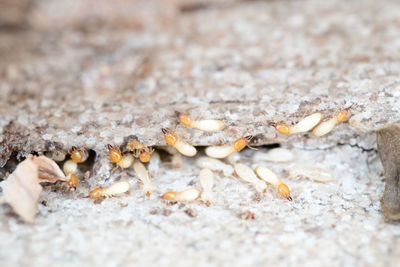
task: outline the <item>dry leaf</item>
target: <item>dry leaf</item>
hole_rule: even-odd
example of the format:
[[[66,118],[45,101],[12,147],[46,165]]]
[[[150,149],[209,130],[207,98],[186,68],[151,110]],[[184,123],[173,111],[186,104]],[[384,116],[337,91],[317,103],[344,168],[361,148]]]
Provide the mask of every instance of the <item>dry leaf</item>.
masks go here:
[[[11,206],[16,213],[28,222],[33,223],[37,207],[39,195],[43,188],[39,185],[38,172],[38,167],[30,157],[18,165],[16,169],[8,178],[8,179],[0,183],[3,190],[3,200]]]
[[[56,162],[51,159],[46,157],[47,156],[40,156],[38,157],[31,155],[27,158],[32,160],[38,167],[38,174],[40,182],[47,182],[54,183],[58,180],[66,181],[67,179],[65,175],[61,169],[59,167]]]

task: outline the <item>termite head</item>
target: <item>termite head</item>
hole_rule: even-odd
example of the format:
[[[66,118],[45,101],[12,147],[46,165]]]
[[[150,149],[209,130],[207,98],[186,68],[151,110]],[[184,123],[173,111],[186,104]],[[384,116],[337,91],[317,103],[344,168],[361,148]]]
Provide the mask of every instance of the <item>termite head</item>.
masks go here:
[[[290,201],[292,201],[292,199],[290,195],[290,191],[287,185],[282,183],[280,184],[279,185],[277,189],[279,194],[284,197]]]
[[[171,191],[169,192],[168,192],[164,194],[163,194],[162,198],[165,200],[170,201],[175,201],[176,197],[176,193]]]
[[[269,120],[268,124],[276,129],[279,133],[284,134],[286,135],[290,133],[290,129],[288,125],[282,123],[270,121]]]
[[[113,146],[109,144],[107,144],[107,148],[109,153],[109,155],[111,162],[116,163],[118,163],[122,158],[122,154],[119,148]]]
[[[351,106],[344,109],[338,112],[335,117],[337,118],[335,119],[339,122],[343,121],[347,116],[349,112],[350,108],[354,105],[351,105]]]
[[[191,127],[193,122],[191,117],[187,114],[186,113],[176,112],[178,119],[182,124],[188,127]]]
[[[150,162],[149,161],[151,157],[150,153],[146,151],[143,151],[139,156],[140,161],[144,163]]]
[[[163,128],[161,129],[164,135],[164,138],[167,143],[168,144],[172,146],[173,146],[177,143],[178,139],[177,137],[170,129],[166,128]]]
[[[253,137],[252,135],[247,135],[249,136],[242,137],[236,140],[233,145],[235,150],[235,151],[239,152],[240,151],[247,146],[249,146],[249,142],[251,141]]]
[[[70,189],[74,188],[75,190],[79,182],[76,175],[73,173],[68,173],[67,180],[67,182],[66,182]]]
[[[103,193],[104,189],[102,188],[97,188],[93,190],[89,193],[89,196],[90,198],[95,199],[103,196]]]

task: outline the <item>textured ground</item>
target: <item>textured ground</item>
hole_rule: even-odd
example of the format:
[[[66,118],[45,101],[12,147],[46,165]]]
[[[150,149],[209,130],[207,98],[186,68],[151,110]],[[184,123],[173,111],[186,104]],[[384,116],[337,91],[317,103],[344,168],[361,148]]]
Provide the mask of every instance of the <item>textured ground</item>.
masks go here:
[[[45,187],[35,225],[28,225],[16,218],[6,206],[0,208],[0,264],[6,266],[39,266],[84,264],[117,266],[127,264],[147,265],[156,262],[163,265],[258,265],[268,263],[278,265],[302,264],[332,266],[395,266],[399,261],[400,230],[398,224],[385,222],[379,201],[384,188],[383,170],[376,153],[375,135],[369,132],[389,123],[400,122],[399,96],[400,53],[400,5],[398,1],[314,1],[162,1],[75,1],[25,0],[26,6],[13,8],[13,16],[0,16],[0,166],[4,165],[10,156],[22,157],[33,151],[68,149],[73,145],[95,150],[97,154],[92,177],[83,182],[76,193],[68,193],[57,187]],[[257,136],[255,145],[280,143],[296,152],[298,165],[317,165],[334,171],[336,181],[326,184],[288,179],[283,173],[293,165],[268,165],[276,170],[292,189],[294,201],[289,202],[276,196],[272,189],[259,201],[254,200],[254,190],[234,178],[220,177],[217,181],[217,202],[209,208],[197,202],[186,206],[165,204],[155,195],[148,199],[142,196],[132,172],[110,171],[105,144],[121,144],[127,136],[135,135],[147,145],[165,145],[160,127],[171,127],[183,138],[197,145],[208,145],[231,141],[249,133]],[[355,128],[347,122],[340,124],[328,137],[314,138],[307,134],[288,137],[279,135],[267,123],[268,119],[292,123],[313,112],[319,111],[328,116],[349,105],[359,125]],[[165,161],[155,179],[161,192],[198,185],[196,178],[199,170],[192,159],[185,159],[184,169],[174,169]],[[84,197],[92,186],[104,185],[121,178],[133,180],[131,196],[105,200],[99,205]],[[197,117],[212,117],[225,120],[229,125],[224,131],[210,134],[184,128],[176,120],[175,111],[186,111]],[[256,220],[242,220],[239,215],[249,210],[256,215]],[[251,150],[243,152],[242,162],[251,165]],[[188,208],[194,209],[196,216],[191,218],[184,212]]]

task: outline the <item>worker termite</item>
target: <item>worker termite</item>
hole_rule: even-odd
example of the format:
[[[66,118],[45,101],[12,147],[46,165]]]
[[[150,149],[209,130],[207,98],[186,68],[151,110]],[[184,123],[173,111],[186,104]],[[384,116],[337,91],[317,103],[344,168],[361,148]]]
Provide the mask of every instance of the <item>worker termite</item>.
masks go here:
[[[205,168],[200,171],[199,176],[200,183],[203,189],[200,197],[202,201],[205,205],[210,206],[213,202],[213,194],[212,189],[214,185],[214,177],[213,172],[209,169]]]
[[[115,163],[123,169],[128,168],[133,164],[134,158],[132,154],[128,152],[123,154],[121,152],[119,148],[109,145],[107,145],[109,156],[111,162]]]
[[[296,178],[302,177],[310,179],[314,181],[321,182],[326,182],[330,181],[334,179],[334,176],[332,172],[326,169],[319,168],[315,167],[310,168],[304,167],[294,167],[290,169],[288,173],[290,178],[291,177]]]
[[[145,167],[141,162],[135,162],[133,165],[135,171],[137,175],[137,176],[142,183],[143,185],[142,190],[144,194],[148,197],[153,193],[154,189],[154,188],[150,180],[148,172]]]
[[[130,183],[127,181],[119,181],[106,188],[97,188],[93,190],[89,193],[89,197],[95,199],[95,198],[104,197],[120,196],[124,194],[129,191],[130,187]]]
[[[235,171],[238,176],[239,177],[243,180],[253,185],[257,191],[262,193],[266,191],[267,187],[266,183],[257,178],[257,177],[254,172],[251,168],[243,164],[239,163],[238,163],[234,165],[234,167]]]
[[[89,155],[88,151],[86,150],[79,149],[75,147],[72,147],[71,152],[71,158],[74,162],[78,163],[82,163],[82,162],[86,161]]]
[[[232,153],[241,151],[241,150],[247,146],[249,146],[249,143],[253,137],[251,135],[249,136],[241,137],[231,144],[219,146],[210,146],[205,149],[205,152],[207,156],[214,158],[225,158],[232,154]]]
[[[323,121],[313,129],[312,134],[315,136],[319,137],[327,134],[332,131],[334,127],[346,118],[349,112],[350,107],[347,108],[340,111],[333,117],[329,119]]]
[[[294,159],[294,155],[290,150],[283,148],[274,148],[269,150],[266,153],[262,152],[258,152],[254,153],[253,157],[253,161],[259,162],[261,161],[282,162],[288,162],[293,160]]]
[[[45,152],[45,156],[46,156],[52,159],[57,162],[59,162],[64,161],[66,156],[66,152],[61,150],[57,150],[53,151]]]
[[[170,129],[162,128],[162,133],[164,134],[164,138],[168,145],[172,146],[182,154],[186,156],[191,157],[195,156],[197,153],[197,151],[195,147],[184,141],[179,140],[177,136]]]
[[[222,130],[226,126],[224,122],[220,120],[211,119],[195,120],[187,114],[185,113],[177,112],[177,115],[180,122],[184,125],[191,128],[196,128],[203,131],[210,132],[218,131]]]
[[[148,169],[149,173],[151,177],[156,177],[158,173],[160,166],[161,162],[160,155],[156,152],[154,152],[149,162]]]
[[[196,162],[199,167],[203,168],[207,168],[214,171],[222,171],[225,176],[230,176],[232,175],[234,171],[232,166],[228,165],[217,159],[206,157],[199,157]]]
[[[163,194],[162,198],[168,201],[177,202],[190,202],[196,200],[200,195],[200,190],[199,190],[195,188],[191,188],[180,192],[175,192],[171,191],[164,194]]]
[[[154,149],[146,146],[141,142],[137,139],[135,138],[131,140],[130,140],[127,145],[126,148],[128,151],[132,151],[133,152],[133,156],[140,159],[140,161],[144,162],[145,163],[149,162],[151,155],[154,151]]]
[[[256,169],[255,170],[258,176],[259,177],[266,182],[271,184],[275,186],[276,187],[279,194],[284,197],[290,201],[292,201],[292,199],[290,195],[290,191],[287,185],[281,182],[277,175],[272,171],[265,167],[256,167]]]
[[[289,126],[285,124],[277,122],[269,122],[269,125],[273,126],[278,132],[282,134],[289,135],[299,133],[306,132],[312,129],[320,122],[322,118],[322,114],[320,113],[315,113],[306,117],[301,120],[296,124],[292,126]]]

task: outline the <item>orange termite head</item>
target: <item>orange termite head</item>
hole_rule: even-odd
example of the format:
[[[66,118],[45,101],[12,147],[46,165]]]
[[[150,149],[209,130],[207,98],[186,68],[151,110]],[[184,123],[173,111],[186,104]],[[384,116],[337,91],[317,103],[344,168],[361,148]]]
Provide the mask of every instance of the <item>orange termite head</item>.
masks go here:
[[[271,126],[275,128],[279,133],[284,134],[289,134],[290,132],[290,128],[286,124],[274,122],[270,121],[269,124]]]
[[[252,140],[253,136],[249,135],[249,136],[242,137],[236,140],[233,145],[234,145],[234,147],[235,151],[239,152],[240,151],[245,147],[248,146],[249,142]]]
[[[178,139],[177,137],[170,129],[166,128],[163,128],[161,129],[164,135],[164,138],[167,143],[168,144],[172,146],[173,146],[177,143]]]
[[[149,161],[151,157],[150,153],[146,151],[145,151],[143,152],[139,155],[139,157],[140,161],[144,163],[150,162]]]
[[[72,147],[71,154],[71,158],[74,162],[79,163],[83,162],[84,158],[84,152],[81,150],[75,147]]]
[[[176,113],[179,121],[184,125],[188,127],[191,127],[193,122],[192,123],[192,119],[188,114],[184,113],[178,112]]]
[[[175,201],[176,197],[176,193],[174,192],[170,192],[172,191],[168,192],[164,194],[163,194],[162,198],[165,200],[170,201]]]
[[[97,188],[93,190],[89,193],[89,196],[90,198],[95,199],[103,196],[103,193],[104,189],[102,188]]]
[[[279,194],[284,197],[290,201],[292,201],[292,199],[290,195],[290,191],[287,185],[282,183],[280,184],[279,185],[277,189]]]
[[[347,116],[349,112],[350,108],[354,105],[351,105],[351,106],[340,111],[335,115],[337,116],[335,116],[337,121],[340,122],[344,120]]]
[[[119,148],[114,147],[108,143],[107,148],[109,151],[109,155],[111,162],[116,163],[120,162],[122,158],[122,154]]]
[[[71,188],[76,188],[79,182],[76,175],[72,173],[68,173],[67,179],[68,178],[67,182],[66,182],[70,189]]]

